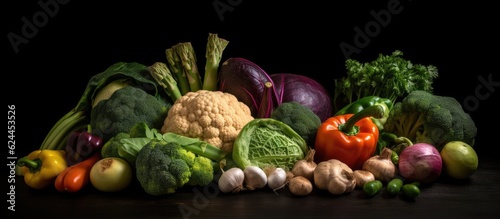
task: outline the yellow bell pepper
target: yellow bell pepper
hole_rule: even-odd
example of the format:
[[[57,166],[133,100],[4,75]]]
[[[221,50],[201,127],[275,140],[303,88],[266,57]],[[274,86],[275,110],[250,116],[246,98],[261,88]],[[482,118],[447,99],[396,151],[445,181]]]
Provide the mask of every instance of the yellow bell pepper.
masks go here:
[[[42,189],[54,184],[54,182],[59,173],[60,173],[67,168],[67,164],[65,160],[65,150],[49,150],[36,150],[32,152],[28,155],[18,160],[18,164],[21,168],[19,169],[24,177],[25,183],[29,186],[35,189]]]

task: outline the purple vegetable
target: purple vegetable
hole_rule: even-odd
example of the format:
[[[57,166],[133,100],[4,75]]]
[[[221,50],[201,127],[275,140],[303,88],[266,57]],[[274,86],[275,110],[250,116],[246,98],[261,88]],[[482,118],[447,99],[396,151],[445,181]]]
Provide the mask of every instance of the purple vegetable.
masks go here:
[[[236,96],[238,100],[246,104],[250,109],[252,113],[252,116],[256,117],[261,104],[266,82],[272,82],[272,80],[266,72],[256,64],[244,58],[229,58],[220,66],[219,77],[220,81],[219,86],[219,90],[221,91],[230,93]],[[274,87],[271,92],[274,93]]]
[[[399,170],[399,174],[406,179],[412,181],[417,181],[423,183],[430,183],[435,181],[440,176],[442,169],[442,159],[438,150],[432,145],[425,143],[417,143],[406,148],[400,153],[399,158],[398,166]]]
[[[331,99],[327,90],[318,82],[308,77],[301,75],[288,73],[270,74],[270,76],[274,83],[276,92],[279,99],[278,102],[281,103],[295,101],[309,108],[323,121],[332,116],[333,107]]]
[[[242,102],[249,106],[253,116],[257,118],[265,118],[270,117],[270,112],[281,103],[295,101],[300,103],[310,108],[323,121],[332,116],[332,103],[329,95],[326,89],[316,81],[308,77],[296,74],[287,73],[273,74],[269,75],[261,68],[256,64],[244,58],[229,58],[221,65],[219,75],[220,82],[219,85],[219,90],[233,94]],[[273,86],[267,90],[265,84],[269,81]],[[267,97],[263,98],[264,94]]]

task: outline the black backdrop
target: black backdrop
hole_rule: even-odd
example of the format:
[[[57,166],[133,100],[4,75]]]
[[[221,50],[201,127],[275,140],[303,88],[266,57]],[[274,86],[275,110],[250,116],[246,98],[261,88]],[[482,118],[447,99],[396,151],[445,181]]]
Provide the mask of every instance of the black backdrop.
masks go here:
[[[2,7],[4,63],[4,89],[7,105],[16,105],[16,156],[22,156],[38,147],[49,130],[60,117],[76,105],[90,77],[118,61],[134,61],[149,65],[157,61],[166,61],[164,50],[179,42],[190,41],[196,49],[200,67],[204,64],[204,54],[208,33],[216,33],[230,42],[223,55],[223,60],[232,57],[244,57],[258,64],[269,73],[287,72],[306,75],[317,80],[333,93],[333,80],[345,74],[345,56],[340,45],[349,45],[358,48],[349,57],[365,62],[374,59],[380,53],[388,54],[397,49],[403,51],[405,57],[413,62],[438,67],[440,75],[434,84],[436,94],[453,96],[462,102],[475,121],[479,129],[476,147],[480,156],[487,156],[495,147],[496,122],[499,122],[494,105],[497,100],[500,80],[497,64],[499,44],[498,27],[498,14],[493,5],[484,1],[465,2],[461,1],[444,4],[414,0],[352,1],[286,1],[274,2],[239,0],[182,1],[182,3],[167,3],[159,1],[127,3],[120,1],[112,3],[61,0],[17,1],[8,0]],[[364,41],[356,36],[368,26],[372,28]],[[485,86],[481,79],[490,80],[490,86]],[[465,100],[478,100],[474,105]]]

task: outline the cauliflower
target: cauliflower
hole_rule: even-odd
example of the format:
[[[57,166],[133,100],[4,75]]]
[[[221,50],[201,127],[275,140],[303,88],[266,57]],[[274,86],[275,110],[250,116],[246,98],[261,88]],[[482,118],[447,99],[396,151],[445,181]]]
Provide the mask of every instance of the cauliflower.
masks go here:
[[[242,128],[249,122],[254,119],[251,114],[250,108],[242,102],[239,101],[234,95],[220,91],[199,90],[195,92],[188,92],[176,101],[169,110],[167,116],[161,129],[162,133],[172,132],[181,135],[189,137],[198,138],[227,152],[232,152],[233,143]]]

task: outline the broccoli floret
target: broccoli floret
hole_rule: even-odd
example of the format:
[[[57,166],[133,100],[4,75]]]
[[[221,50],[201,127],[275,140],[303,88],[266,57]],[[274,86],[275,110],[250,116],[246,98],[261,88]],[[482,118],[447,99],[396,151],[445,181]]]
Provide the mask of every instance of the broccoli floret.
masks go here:
[[[103,145],[103,147],[101,150],[101,156],[105,158],[106,157],[116,157],[121,158],[128,162],[135,169],[135,164],[138,152],[142,149],[142,147],[148,143],[152,139],[145,137],[132,137],[127,133],[119,133],[113,137]]]
[[[157,196],[175,193],[177,189],[186,185],[195,186],[203,186],[207,185],[213,180],[214,174],[213,168],[211,160],[205,157],[197,155],[184,149],[181,145],[175,142],[169,142],[157,139],[153,139],[137,153],[136,168],[136,176],[141,186],[148,194]]]
[[[122,144],[120,141],[123,139],[130,138],[130,136],[129,134],[124,132],[121,132],[111,138],[105,143],[101,149],[101,155],[103,158],[112,157],[119,157],[121,158],[118,151]]]
[[[289,126],[303,138],[310,147],[314,146],[316,135],[318,129],[321,124],[321,119],[309,108],[295,101],[283,103],[276,108],[271,115],[271,118],[275,119],[284,123]]]
[[[103,158],[110,157],[118,157],[123,159],[127,161],[131,166],[135,168],[135,162],[138,151],[145,145],[153,138],[162,139],[162,136],[157,129],[150,129],[145,122],[139,122],[130,129],[128,133],[124,132],[121,132],[114,136],[109,139],[103,146],[101,150],[101,155]]]
[[[112,137],[121,132],[128,132],[133,126],[139,122],[144,122],[149,127],[159,129],[163,126],[163,122],[167,115],[168,110],[170,106],[159,100],[155,96],[151,95],[140,88],[132,86],[127,86],[116,91],[107,99],[101,101],[92,109],[90,123],[93,134],[101,137],[104,142],[106,142]]]
[[[188,184],[192,186],[194,186],[203,185],[201,186],[208,185],[214,178],[214,162],[211,160],[205,157],[201,156],[196,156],[193,164],[191,168],[191,172],[192,174],[189,180]]]
[[[423,142],[434,145],[440,151],[448,141],[459,140],[467,143],[473,146],[475,137],[477,133],[477,128],[469,114],[464,111],[461,105],[455,98],[447,96],[438,96],[426,91],[418,90],[410,93],[400,102],[396,103],[391,111],[388,119],[384,125],[384,131],[408,138],[414,143]]]

